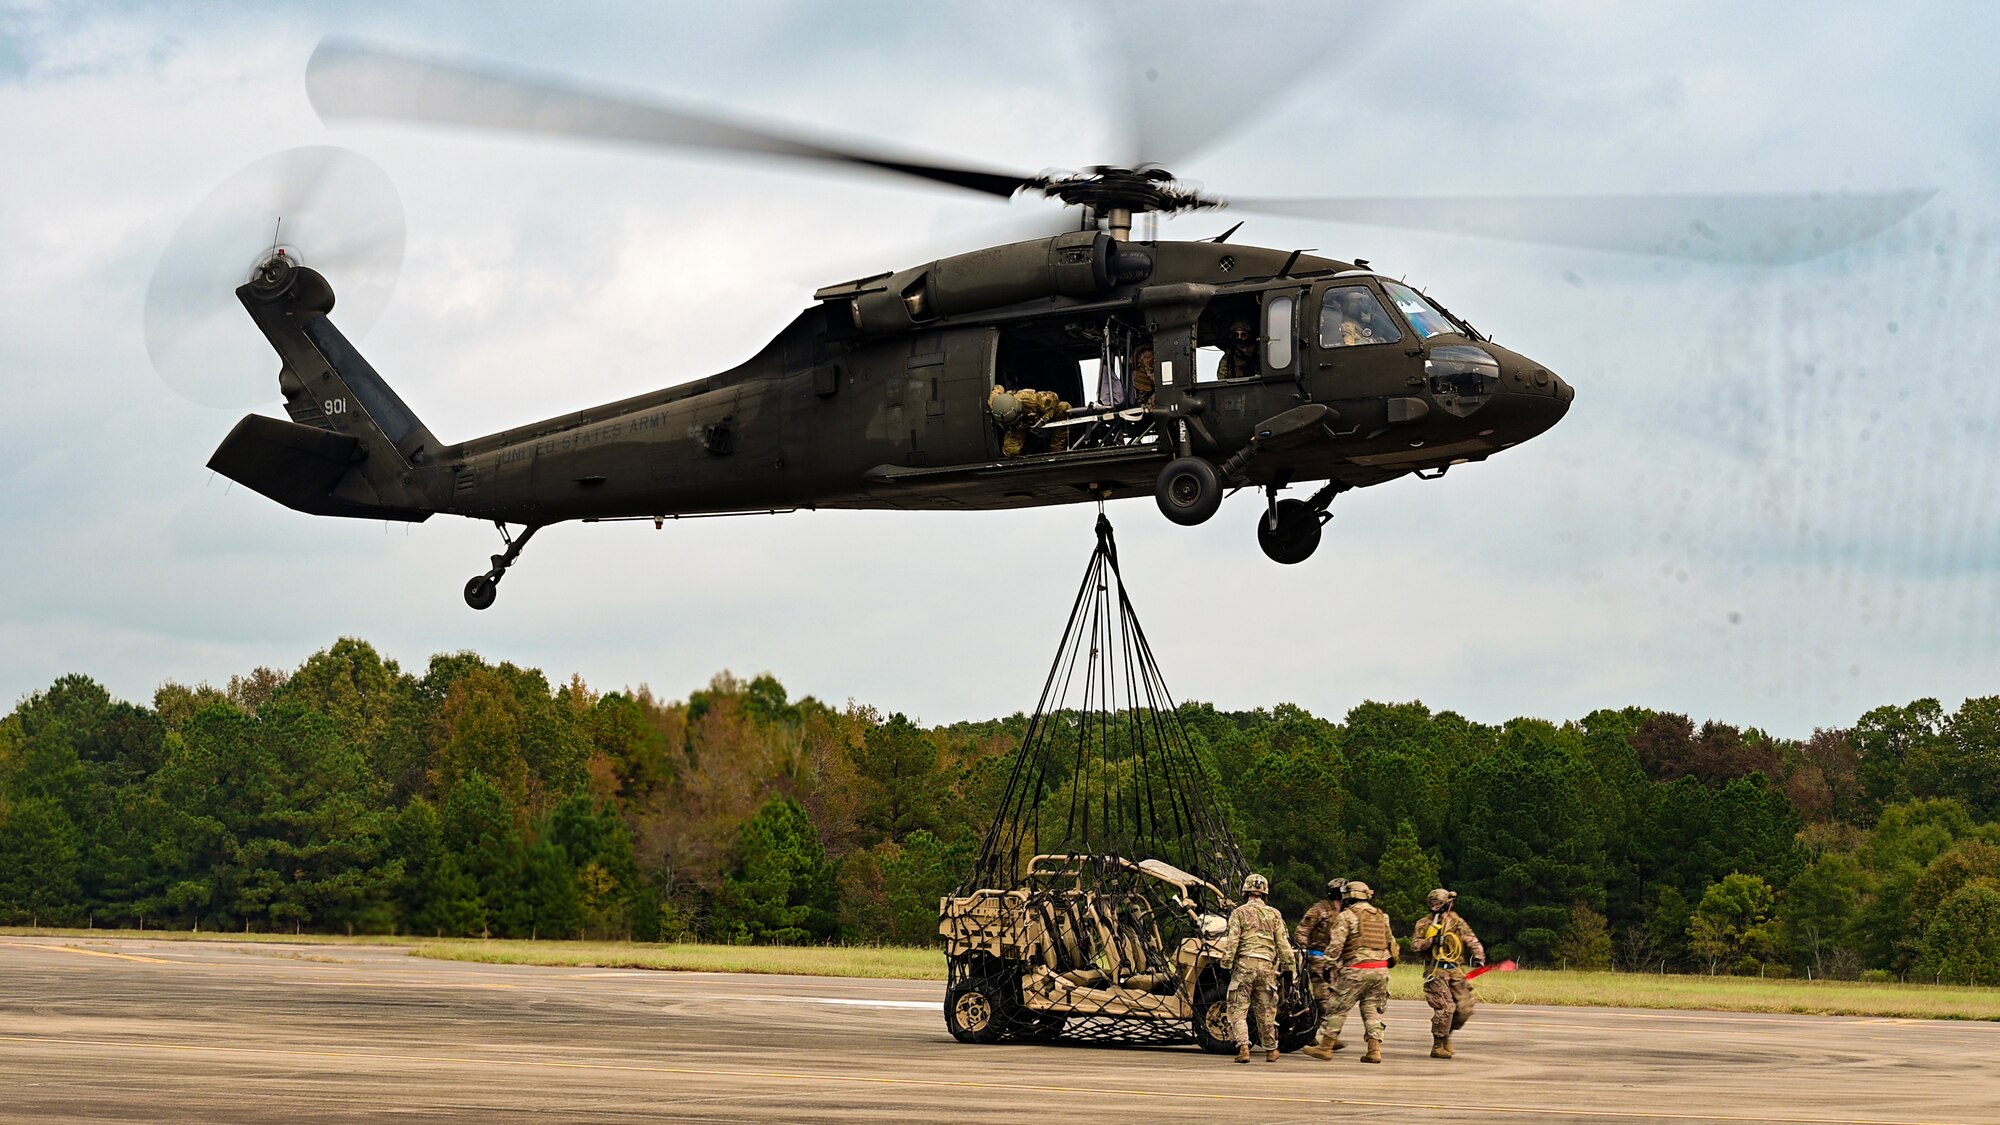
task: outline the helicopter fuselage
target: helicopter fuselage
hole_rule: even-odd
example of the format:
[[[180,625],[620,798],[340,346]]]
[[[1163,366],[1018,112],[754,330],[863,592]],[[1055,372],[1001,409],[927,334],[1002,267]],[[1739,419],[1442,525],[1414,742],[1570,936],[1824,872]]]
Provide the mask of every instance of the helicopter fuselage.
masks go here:
[[[1227,487],[1264,487],[1272,499],[1259,543],[1277,561],[1299,562],[1316,546],[1327,503],[1341,491],[1482,460],[1554,426],[1574,399],[1570,385],[1530,359],[1493,344],[1416,291],[1354,263],[1221,242],[1126,243],[1088,231],[978,251],[819,290],[816,303],[744,364],[705,378],[455,444],[441,444],[332,325],[333,289],[318,273],[280,258],[238,290],[239,299],[286,363],[279,379],[291,421],[247,416],[211,458],[211,468],[306,513],[418,521],[440,512],[536,528],[554,523],[826,508],[977,510],[1058,504],[1153,492],[1167,517],[1188,525],[1209,518]],[[1310,501],[1277,500],[1280,488],[1324,481]],[[483,604],[519,547],[488,575]]]
[[[1226,243],[1137,243],[1155,259],[1150,278],[1090,297],[1053,295],[873,334],[855,328],[852,299],[835,287],[747,363],[711,377],[447,447],[434,460],[452,486],[435,485],[442,512],[526,524],[792,508],[985,509],[1064,503],[1149,492],[1163,463],[1184,451],[1221,461],[1251,446],[1261,423],[1303,403],[1325,404],[1329,416],[1313,433],[1244,464],[1239,482],[1261,485],[1332,481],[1351,488],[1480,459],[1539,434],[1561,418],[1574,394],[1565,382],[1525,357],[1454,329],[1420,338],[1408,321],[1390,313],[1395,338],[1357,345],[1319,332],[1330,293],[1366,289],[1379,313],[1395,306],[1376,275],[1349,264]],[[995,386],[1067,394],[1075,417],[1043,421],[1038,430],[1068,429],[1063,446],[1009,457],[989,403]],[[1151,402],[1093,411],[1086,406],[1102,378],[1105,326],[1153,345],[1159,375]],[[1217,313],[1256,316],[1257,374],[1215,379],[1198,354]],[[1479,350],[1494,360],[1490,369],[1435,375],[1437,352],[1454,348]],[[1094,427],[1140,434],[1084,443]],[[1087,354],[1098,360],[1098,377],[1082,388]]]

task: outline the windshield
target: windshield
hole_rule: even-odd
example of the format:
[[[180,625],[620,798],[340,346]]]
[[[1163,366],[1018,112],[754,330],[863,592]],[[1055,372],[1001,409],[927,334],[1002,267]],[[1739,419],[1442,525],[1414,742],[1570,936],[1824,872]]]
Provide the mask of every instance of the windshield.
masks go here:
[[[1396,307],[1420,337],[1426,339],[1443,334],[1471,335],[1467,330],[1426,300],[1423,295],[1403,284],[1385,280],[1382,284]]]

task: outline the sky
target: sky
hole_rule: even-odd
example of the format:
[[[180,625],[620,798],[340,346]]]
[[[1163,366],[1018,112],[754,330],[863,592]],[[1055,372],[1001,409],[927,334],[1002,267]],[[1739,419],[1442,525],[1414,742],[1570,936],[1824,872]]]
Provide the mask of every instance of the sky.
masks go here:
[[[1107,162],[1129,145],[1124,59],[1150,68],[1174,120],[1226,133],[1173,168],[1224,196],[1415,196],[1937,189],[1898,227],[1827,257],[1779,268],[1673,260],[1223,212],[1173,220],[1163,237],[1206,238],[1244,217],[1235,241],[1356,258],[1413,281],[1578,388],[1569,417],[1536,441],[1428,482],[1407,479],[1341,496],[1314,558],[1281,568],[1254,546],[1260,499],[1241,493],[1197,529],[1169,525],[1146,496],[1111,502],[1128,585],[1175,695],[1238,709],[1292,702],[1333,717],[1365,699],[1418,701],[1489,722],[1640,704],[1800,737],[1887,703],[2000,694],[2000,377],[2000,90],[2000,8],[1980,3],[1607,5],[1537,0],[1379,10],[1379,6],[800,4],[57,4],[0,2],[0,705],[80,671],[141,702],[164,680],[218,683],[262,664],[288,669],[342,635],[363,637],[414,671],[434,653],[470,649],[608,690],[641,685],[680,698],[721,670],[774,673],[793,692],[946,722],[1032,709],[1092,542],[1089,506],[1006,513],[854,513],[551,528],[541,533],[483,614],[464,607],[459,588],[499,548],[492,526],[446,516],[413,527],[305,517],[210,474],[204,462],[242,412],[191,403],[154,373],[142,329],[148,283],[182,220],[242,167],[297,145],[345,145],[381,166],[401,198],[407,254],[362,350],[436,434],[450,442],[713,373],[749,356],[827,284],[969,249],[1028,209],[879,178],[581,143],[321,123],[304,97],[305,60],[329,33],[525,69],[626,93],[1023,172]],[[274,364],[242,373],[255,410],[280,415]]]

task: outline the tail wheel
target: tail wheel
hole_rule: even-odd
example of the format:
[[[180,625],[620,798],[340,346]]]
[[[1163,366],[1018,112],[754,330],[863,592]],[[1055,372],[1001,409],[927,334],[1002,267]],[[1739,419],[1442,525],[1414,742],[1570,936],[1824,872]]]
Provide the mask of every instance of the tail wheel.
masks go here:
[[[1163,469],[1156,485],[1156,499],[1162,513],[1171,521],[1184,526],[1193,526],[1206,521],[1216,513],[1222,500],[1223,489],[1220,477],[1215,467],[1205,459],[1190,456],[1176,459]]]

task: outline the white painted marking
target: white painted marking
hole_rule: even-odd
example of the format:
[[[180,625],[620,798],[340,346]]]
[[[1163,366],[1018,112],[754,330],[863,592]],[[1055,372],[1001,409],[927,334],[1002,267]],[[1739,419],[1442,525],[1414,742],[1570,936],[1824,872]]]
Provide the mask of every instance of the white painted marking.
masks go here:
[[[745,1001],[758,1002],[805,1003],[840,1006],[879,1008],[935,1010],[941,1008],[941,1001],[878,1000],[870,999],[799,996],[746,996],[738,995],[706,994],[682,998],[738,1002]]]

